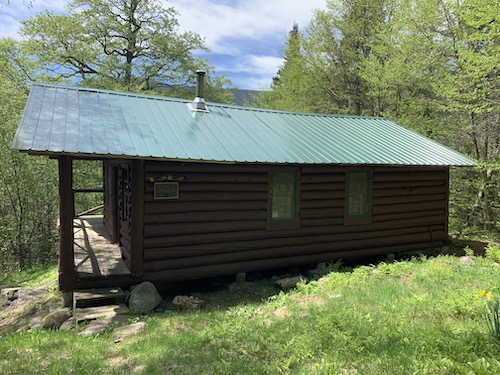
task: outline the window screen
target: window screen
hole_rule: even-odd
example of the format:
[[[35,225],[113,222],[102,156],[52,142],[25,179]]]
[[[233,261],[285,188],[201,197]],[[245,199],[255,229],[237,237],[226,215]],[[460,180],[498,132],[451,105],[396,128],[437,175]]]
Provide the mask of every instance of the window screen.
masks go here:
[[[347,219],[363,218],[367,218],[371,216],[371,173],[368,171],[347,172]]]
[[[271,173],[271,207],[270,218],[271,222],[290,222],[296,220],[297,202],[297,173],[293,171],[276,171]]]

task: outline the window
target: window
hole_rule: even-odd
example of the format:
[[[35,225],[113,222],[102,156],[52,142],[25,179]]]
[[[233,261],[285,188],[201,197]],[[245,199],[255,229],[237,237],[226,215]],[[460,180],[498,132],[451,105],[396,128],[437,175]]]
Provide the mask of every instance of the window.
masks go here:
[[[179,197],[179,183],[175,182],[156,182],[154,185],[154,198],[157,199],[178,199]]]
[[[296,227],[298,223],[298,171],[273,171],[270,175],[269,224],[285,224],[285,226],[291,226]]]
[[[346,219],[350,220],[353,219],[370,219],[371,215],[371,171],[353,171],[351,172],[347,172],[346,177],[346,195],[347,199],[346,206]]]

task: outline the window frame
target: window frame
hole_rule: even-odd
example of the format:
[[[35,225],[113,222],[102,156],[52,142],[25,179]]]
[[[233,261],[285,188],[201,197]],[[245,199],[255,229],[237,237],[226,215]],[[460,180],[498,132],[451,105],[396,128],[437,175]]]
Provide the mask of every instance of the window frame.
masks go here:
[[[300,208],[299,206],[300,202],[300,172],[298,168],[276,168],[268,171],[268,187],[267,210],[267,230],[295,229],[300,228],[300,216],[299,218]],[[272,219],[273,199],[273,182],[275,173],[289,173],[293,175],[294,183],[294,189],[293,200],[294,204],[293,211],[293,219]]]
[[[353,169],[351,170],[347,170],[345,174],[345,199],[344,197],[345,204],[344,221],[344,225],[349,225],[368,224],[372,223],[373,211],[373,169]],[[367,184],[366,188],[367,200],[368,209],[366,214],[360,215],[352,215],[350,212],[349,200],[351,189],[349,182],[349,176],[353,174],[365,174],[367,177]]]
[[[155,182],[154,185],[154,199],[157,200],[175,200],[179,199],[179,193],[180,187],[178,182]],[[175,187],[175,195],[161,195],[159,191],[161,187]]]

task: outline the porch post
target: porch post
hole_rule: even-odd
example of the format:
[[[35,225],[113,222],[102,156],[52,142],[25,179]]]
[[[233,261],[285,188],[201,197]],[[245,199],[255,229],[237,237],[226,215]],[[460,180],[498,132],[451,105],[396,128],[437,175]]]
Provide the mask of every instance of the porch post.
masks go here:
[[[143,276],[144,250],[144,177],[144,162],[140,160],[134,160],[132,163],[132,173],[131,224],[131,244],[130,265],[130,269],[132,276],[139,277]]]
[[[58,158],[59,168],[59,204],[60,214],[59,218],[60,222],[59,233],[60,238],[59,261],[59,284],[62,291],[69,290],[76,283],[77,277],[74,262],[73,232],[74,202],[73,187],[72,183],[73,179],[73,175],[72,158],[67,156],[62,156]]]

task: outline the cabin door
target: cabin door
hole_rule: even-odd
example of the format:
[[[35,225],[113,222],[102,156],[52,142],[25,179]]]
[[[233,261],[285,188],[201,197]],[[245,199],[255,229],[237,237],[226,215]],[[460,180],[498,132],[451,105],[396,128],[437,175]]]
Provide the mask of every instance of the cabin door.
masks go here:
[[[132,163],[123,163],[119,165],[118,172],[118,195],[118,210],[117,210],[119,229],[119,243],[122,253],[123,258],[124,258],[128,264],[130,261],[130,253],[131,249],[130,245],[131,239],[131,224],[132,192]]]

